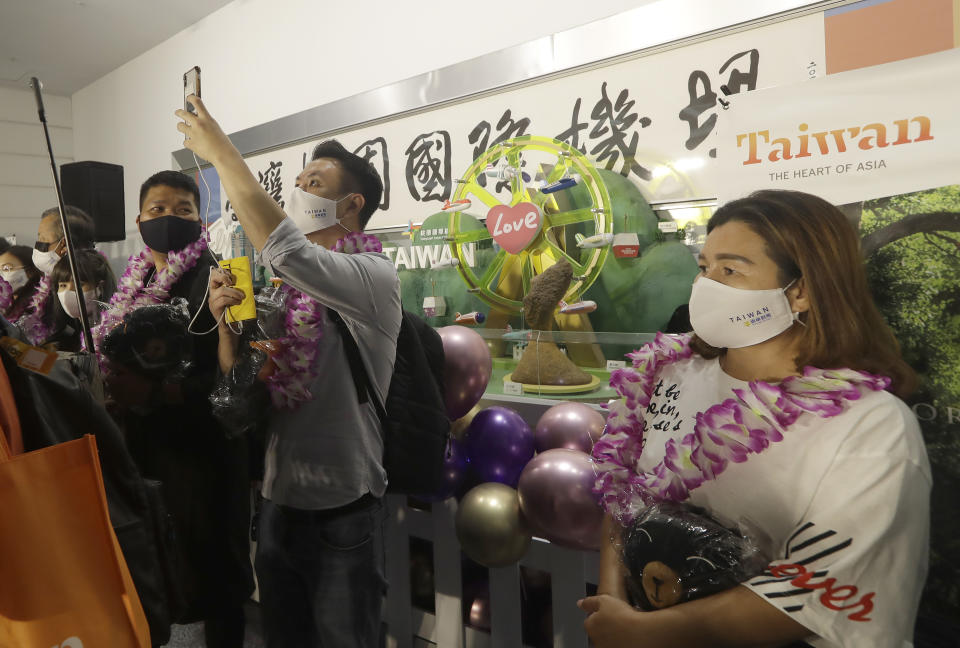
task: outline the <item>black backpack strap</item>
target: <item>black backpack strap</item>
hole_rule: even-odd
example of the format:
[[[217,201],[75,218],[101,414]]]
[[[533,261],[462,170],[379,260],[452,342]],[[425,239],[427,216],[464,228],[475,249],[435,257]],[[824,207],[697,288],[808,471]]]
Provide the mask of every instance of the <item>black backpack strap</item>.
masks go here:
[[[358,402],[362,404],[371,401],[382,426],[386,424],[387,416],[384,406],[379,400],[371,384],[356,341],[343,319],[335,310],[328,309],[329,316],[340,332],[355,388],[358,396]]]

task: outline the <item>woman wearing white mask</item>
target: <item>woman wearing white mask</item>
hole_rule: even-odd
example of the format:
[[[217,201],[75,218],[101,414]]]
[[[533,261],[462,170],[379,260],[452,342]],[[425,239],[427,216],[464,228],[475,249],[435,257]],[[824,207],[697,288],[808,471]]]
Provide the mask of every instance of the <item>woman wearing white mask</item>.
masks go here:
[[[102,306],[108,303],[116,289],[116,278],[106,258],[94,250],[76,250],[76,261],[89,323],[91,327],[99,323]],[[52,285],[57,289],[57,299],[54,306],[58,319],[68,323],[53,337],[59,351],[78,351],[82,342],[82,333],[80,329],[80,305],[76,287],[73,281],[68,258],[64,256],[55,266],[50,276]]]
[[[32,263],[32,249],[26,246],[15,245],[0,255],[0,275],[12,288],[12,299],[10,305],[3,311],[3,317],[11,322],[15,322],[25,311],[39,284],[42,275]]]
[[[607,513],[602,541],[599,594],[579,603],[589,615],[585,624],[595,646],[780,646],[784,645],[900,647],[912,645],[913,626],[926,571],[928,546],[930,470],[916,418],[900,398],[912,392],[916,377],[900,356],[898,345],[873,303],[865,277],[856,231],[838,209],[817,197],[798,192],[763,191],[725,205],[712,216],[689,306],[694,335],[659,338],[631,355],[633,368],[614,373],[611,383],[624,398],[612,403],[605,433],[593,450],[599,472],[595,488]],[[688,503],[703,508],[725,522],[762,529],[761,549],[770,561],[764,573],[729,591],[644,613],[627,604],[626,574],[618,550],[623,531],[645,507],[663,501]],[[662,581],[663,593],[675,585]]]

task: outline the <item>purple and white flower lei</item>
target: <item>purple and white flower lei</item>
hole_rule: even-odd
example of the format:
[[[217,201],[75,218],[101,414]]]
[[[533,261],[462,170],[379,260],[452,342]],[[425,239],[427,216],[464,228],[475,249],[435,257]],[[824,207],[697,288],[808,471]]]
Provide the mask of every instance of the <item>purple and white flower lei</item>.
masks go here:
[[[11,285],[4,279],[0,276],[0,312],[4,312],[11,306],[13,299],[13,290]]]
[[[612,372],[610,384],[622,397],[610,405],[605,432],[592,449],[598,475],[593,489],[605,510],[626,526],[642,508],[664,501],[684,501],[691,491],[721,474],[731,462],[740,463],[783,439],[783,433],[803,415],[814,413],[825,419],[844,412],[849,401],[860,399],[865,389],[880,391],[891,385],[889,378],[851,369],[821,369],[805,366],[801,376],[791,376],[776,385],[760,381],[750,382],[747,389],[733,389],[733,396],[697,414],[693,432],[679,440],[669,439],[663,460],[647,473],[636,469],[644,443],[644,413],[651,400],[657,375],[663,367],[691,357],[690,336],[669,336],[659,333],[654,341],[629,354],[633,367]]]
[[[5,316],[8,321],[15,323],[27,312],[30,300],[29,298],[36,292],[39,282],[32,287],[29,295],[23,295],[24,299],[19,299],[15,294],[11,295],[11,305],[7,307],[9,310]]]
[[[280,409],[292,409],[311,398],[310,386],[316,378],[318,372],[314,364],[319,348],[317,343],[322,335],[324,306],[308,295],[285,284],[282,289],[286,294],[287,312],[285,322],[286,336],[280,339],[281,350],[272,357],[277,370],[266,380],[273,406]],[[377,237],[360,232],[351,232],[337,242],[332,251],[347,253],[382,252],[382,245]]]
[[[44,274],[22,316],[17,320],[16,325],[22,331],[29,342],[34,345],[41,344],[47,340],[52,333],[52,327],[45,316],[49,310],[52,287],[51,276]]]
[[[99,324],[91,329],[98,354],[103,338],[118,325],[122,323],[124,316],[139,307],[169,302],[169,292],[184,274],[193,268],[207,247],[206,232],[201,232],[200,238],[181,250],[171,251],[167,256],[167,266],[156,273],[149,285],[144,285],[149,272],[155,265],[150,248],[146,248],[138,254],[131,255],[126,268],[107,307],[101,314]]]
[[[380,241],[376,236],[366,234],[363,232],[350,232],[342,238],[338,240],[333,249],[334,252],[355,253],[378,253],[382,252],[382,245]]]

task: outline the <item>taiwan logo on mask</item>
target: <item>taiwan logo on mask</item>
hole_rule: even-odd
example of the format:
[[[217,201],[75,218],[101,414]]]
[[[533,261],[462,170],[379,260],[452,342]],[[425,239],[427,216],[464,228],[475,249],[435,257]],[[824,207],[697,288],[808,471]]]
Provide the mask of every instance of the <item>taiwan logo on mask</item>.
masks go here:
[[[740,348],[755,345],[775,337],[792,326],[797,314],[792,312],[790,304],[785,292],[793,282],[782,288],[766,290],[747,290],[732,287],[701,276],[694,284],[689,303],[690,321],[695,333],[709,345],[719,348]]]
[[[340,224],[337,207],[339,203],[353,194],[348,194],[337,200],[327,198],[309,193],[298,187],[292,191],[285,212],[293,221],[301,232],[305,235]]]

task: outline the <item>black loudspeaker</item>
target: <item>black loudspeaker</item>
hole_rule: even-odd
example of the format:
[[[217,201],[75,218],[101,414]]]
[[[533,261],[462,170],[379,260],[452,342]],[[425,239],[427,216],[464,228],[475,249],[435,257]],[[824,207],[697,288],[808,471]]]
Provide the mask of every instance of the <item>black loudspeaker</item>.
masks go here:
[[[96,241],[119,241],[125,238],[123,166],[101,162],[85,161],[63,164],[60,168],[62,190],[65,204],[79,207],[91,216],[95,224]]]

